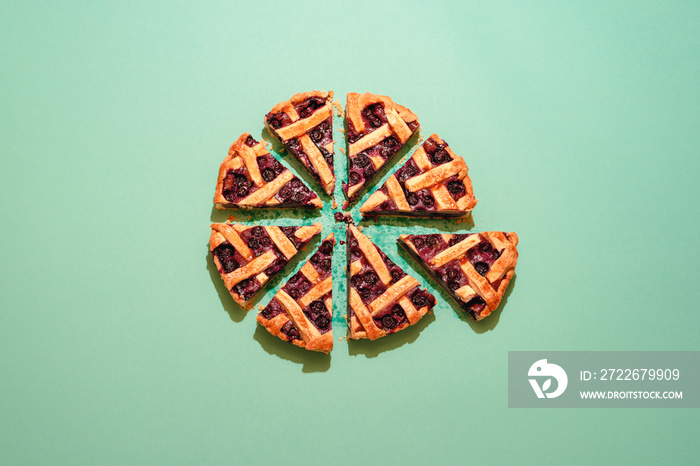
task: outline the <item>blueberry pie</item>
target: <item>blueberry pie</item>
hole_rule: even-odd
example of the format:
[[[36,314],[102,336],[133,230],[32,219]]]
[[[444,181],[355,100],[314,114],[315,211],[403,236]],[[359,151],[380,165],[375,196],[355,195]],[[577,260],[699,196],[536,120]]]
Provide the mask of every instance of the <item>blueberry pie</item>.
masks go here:
[[[347,130],[348,183],[343,183],[343,190],[350,204],[357,198],[364,188],[372,182],[379,172],[399,151],[419,128],[417,117],[408,109],[393,102],[391,98],[369,93],[364,94],[351,93],[347,94],[346,116]]]
[[[407,274],[387,257],[373,242],[353,225],[349,225],[347,230],[348,264],[348,336],[352,339],[367,338],[371,340],[396,332],[416,323],[436,304],[435,296],[421,289],[417,280]]]
[[[398,241],[458,303],[474,320],[480,320],[486,317],[497,308],[513,276],[518,257],[517,249],[518,237],[515,233],[495,232],[482,232],[484,233],[457,234],[401,235]]]
[[[269,153],[263,144],[258,142],[248,133],[244,133],[231,146],[227,155],[220,167],[214,200],[217,209],[239,208],[300,207],[321,208],[323,204],[314,192],[309,189],[303,182]]]
[[[246,309],[255,296],[273,276],[277,274],[310,240],[321,232],[321,223],[298,227],[256,226],[246,226],[238,224],[213,223],[209,243],[214,262],[226,286],[236,303]]]
[[[293,156],[300,162],[321,185],[326,193],[332,195],[336,180],[334,172],[333,159],[332,102],[333,92],[311,91],[313,92],[298,93],[288,100],[275,105],[265,117],[264,122],[271,134],[276,137]]]
[[[359,211],[366,215],[436,216],[440,217],[455,216],[462,216],[471,212],[477,202],[474,196],[467,166],[462,157],[456,155],[443,140],[433,133],[401,168],[389,177],[382,187],[373,193],[361,207]]]
[[[315,253],[289,281],[278,291],[270,302],[257,316],[257,321],[267,329],[270,333],[305,349],[329,353],[333,347],[332,322],[332,263],[331,259],[335,243],[334,235],[331,233],[321,244]]]

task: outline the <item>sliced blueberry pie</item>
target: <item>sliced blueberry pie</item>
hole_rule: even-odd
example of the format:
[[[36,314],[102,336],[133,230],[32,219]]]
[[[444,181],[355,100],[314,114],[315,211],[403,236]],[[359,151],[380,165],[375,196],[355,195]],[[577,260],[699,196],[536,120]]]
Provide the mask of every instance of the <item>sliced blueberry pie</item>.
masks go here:
[[[238,224],[213,223],[209,243],[214,262],[226,286],[236,303],[246,309],[255,296],[273,276],[279,272],[310,240],[321,232],[321,223],[298,227],[256,226],[246,226]]]
[[[409,109],[394,103],[391,98],[369,93],[364,94],[350,93],[347,95],[346,116],[347,129],[346,136],[348,147],[347,153],[348,161],[348,183],[343,183],[343,189],[349,202],[353,202],[367,185],[369,185],[383,167],[389,162],[419,128],[417,117]]]
[[[270,302],[257,316],[257,321],[267,329],[270,333],[305,349],[328,353],[333,349],[332,320],[332,255],[335,243],[334,235],[331,233],[321,244],[316,252],[288,282],[278,291]]]
[[[455,154],[444,141],[433,133],[401,168],[389,177],[382,187],[373,193],[361,207],[359,211],[366,215],[436,216],[440,217],[455,216],[462,216],[471,212],[477,202],[474,196],[471,181],[468,174],[468,168],[462,157]]]
[[[401,235],[398,241],[458,303],[474,320],[480,320],[486,317],[497,308],[513,276],[518,257],[517,249],[518,237],[515,233],[495,232],[482,232],[484,233],[457,234]]]
[[[239,208],[300,207],[321,208],[323,204],[314,192],[309,189],[303,182],[269,153],[263,144],[258,142],[248,133],[244,133],[231,146],[227,155],[220,167],[214,200],[217,209]]]
[[[336,181],[333,164],[332,100],[333,92],[312,91],[297,94],[287,101],[282,102],[274,106],[264,119],[265,126],[310,173],[321,185],[326,193],[332,195]]]
[[[371,340],[396,332],[416,323],[437,303],[434,296],[421,288],[418,281],[407,274],[387,257],[373,242],[353,225],[349,225],[347,231],[348,259],[348,336],[352,339],[367,338]]]

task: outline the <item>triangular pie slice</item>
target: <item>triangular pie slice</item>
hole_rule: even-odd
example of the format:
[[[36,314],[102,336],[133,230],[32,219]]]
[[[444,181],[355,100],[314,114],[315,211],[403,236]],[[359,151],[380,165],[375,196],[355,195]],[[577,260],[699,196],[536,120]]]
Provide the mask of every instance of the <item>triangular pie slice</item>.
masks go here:
[[[398,241],[457,302],[474,320],[481,320],[496,310],[513,276],[518,257],[517,247],[519,237],[514,233],[496,232],[490,231],[481,233],[457,234],[401,235]]]
[[[471,181],[468,174],[468,168],[462,157],[457,155],[449,148],[448,144],[433,133],[414,153],[405,164],[389,177],[382,187],[375,191],[359,209],[365,215],[387,215],[441,217],[463,216],[471,212],[477,202],[474,196]]]
[[[352,339],[360,339],[367,338],[371,340],[396,332],[416,323],[436,304],[435,296],[420,288],[420,283],[394,263],[366,236],[353,225],[349,225],[347,230],[348,264],[348,311],[347,315],[348,325],[348,336]]]
[[[349,203],[353,202],[374,179],[380,171],[400,150],[420,127],[417,117],[408,109],[395,103],[389,97],[368,93],[362,94],[348,93],[346,106],[348,183],[343,183],[343,189]]]
[[[211,225],[210,250],[215,264],[226,286],[236,303],[244,308],[248,308],[252,300],[271,278],[279,272],[310,240],[321,232],[321,224],[316,223],[308,226],[247,226],[239,224],[215,223]]]
[[[323,204],[316,194],[305,185],[302,181],[270,154],[263,144],[255,140],[247,131],[241,135],[231,146],[227,155],[220,167],[214,199],[216,209],[241,208],[265,208],[274,207],[278,208],[297,207],[322,208]]]
[[[268,305],[258,314],[257,321],[267,329],[270,333],[305,349],[329,353],[333,347],[332,320],[332,256],[335,242],[332,232],[321,244],[316,252],[302,267],[275,295]]]
[[[334,173],[333,158],[332,104],[333,92],[313,91],[296,94],[288,100],[275,105],[265,117],[264,122],[271,134],[276,137],[293,156],[299,161],[320,184],[328,195],[332,195],[335,185],[336,178]]]

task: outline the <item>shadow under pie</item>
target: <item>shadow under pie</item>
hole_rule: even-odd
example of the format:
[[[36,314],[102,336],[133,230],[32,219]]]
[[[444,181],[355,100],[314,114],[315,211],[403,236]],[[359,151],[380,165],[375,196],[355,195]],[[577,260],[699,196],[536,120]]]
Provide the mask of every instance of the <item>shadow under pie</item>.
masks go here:
[[[306,350],[281,339],[270,333],[260,325],[256,324],[256,329],[254,334],[254,338],[267,353],[295,363],[303,365],[302,372],[306,373],[321,372],[326,372],[330,367],[331,359],[331,355],[320,352]]]
[[[207,268],[210,274],[211,280],[214,285],[217,292],[223,308],[228,314],[231,320],[235,322],[241,322],[247,313],[247,311],[236,304],[233,300],[228,289],[226,287],[215,264],[212,256],[209,250],[209,245],[207,242],[206,249],[206,256]]]
[[[347,338],[349,354],[353,356],[361,354],[369,358],[377,357],[379,354],[396,349],[406,344],[412,343],[416,340],[423,329],[435,320],[434,312],[430,311],[416,323],[398,332],[381,337],[373,341],[366,339],[355,340]]]

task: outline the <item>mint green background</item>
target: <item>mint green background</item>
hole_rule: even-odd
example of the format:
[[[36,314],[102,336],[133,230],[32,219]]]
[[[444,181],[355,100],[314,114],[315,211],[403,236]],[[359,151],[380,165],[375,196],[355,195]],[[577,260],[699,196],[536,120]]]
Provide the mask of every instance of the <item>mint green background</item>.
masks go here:
[[[700,249],[694,235],[699,225],[700,125],[700,9],[697,2],[550,2],[430,3],[426,2],[260,3],[127,2],[115,4],[81,2],[27,3],[5,1],[0,7],[0,232],[0,306],[0,464],[56,464],[393,463],[690,463],[697,460],[698,410],[519,410],[507,408],[507,351],[512,350],[698,350]],[[207,257],[208,223],[226,219],[211,206],[216,172],[230,144],[244,130],[260,136],[264,113],[294,93],[318,88],[333,89],[343,102],[346,91],[387,93],[418,115],[425,135],[436,132],[467,160],[478,199],[472,231],[515,230],[521,238],[519,265],[504,308],[480,324],[463,319],[393,241],[400,232],[456,228],[443,222],[386,221],[365,230],[388,254],[440,298],[433,316],[401,333],[376,342],[338,343],[329,357],[292,348],[257,328],[254,315],[234,307]],[[336,252],[336,337],[344,334],[343,247]],[[324,217],[287,214],[278,219],[255,212],[257,220],[288,224],[323,220],[326,234],[335,225]],[[279,276],[258,303],[266,304],[281,281]],[[345,164],[336,150],[341,179]],[[303,260],[286,269],[289,276]]]

